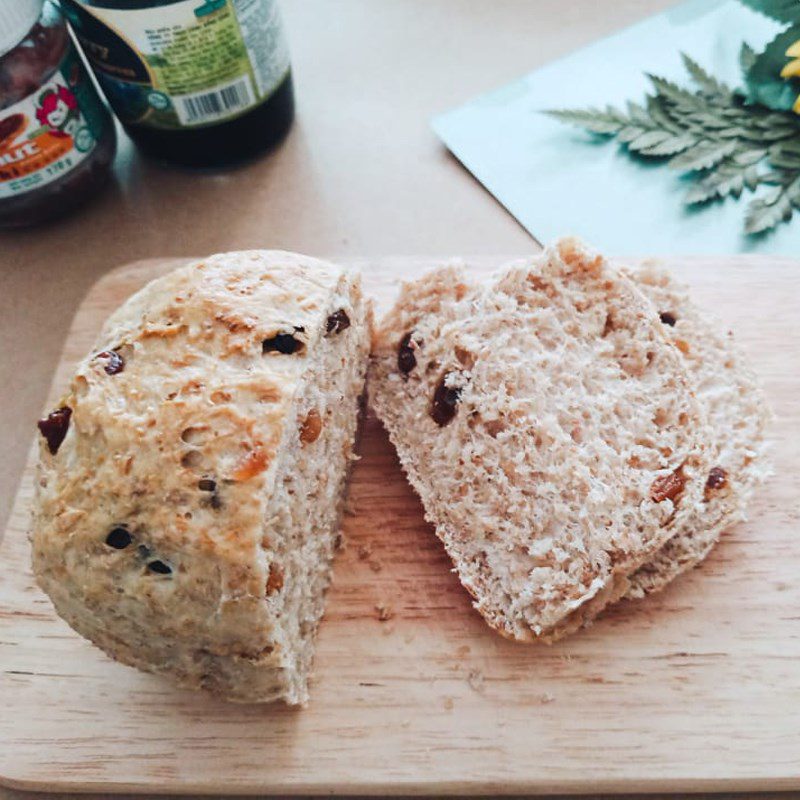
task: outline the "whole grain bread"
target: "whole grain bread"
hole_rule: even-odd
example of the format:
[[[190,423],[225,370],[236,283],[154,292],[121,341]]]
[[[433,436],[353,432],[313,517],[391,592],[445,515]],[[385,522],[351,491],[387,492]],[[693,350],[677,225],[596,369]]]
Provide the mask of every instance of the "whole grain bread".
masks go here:
[[[725,529],[745,518],[745,510],[754,490],[769,473],[765,450],[765,434],[771,415],[757,379],[729,330],[720,321],[697,307],[690,299],[687,289],[654,264],[649,264],[634,272],[627,272],[647,298],[654,304],[667,337],[676,345],[690,374],[698,399],[704,407],[713,433],[709,448],[711,468],[706,479],[702,502],[696,505],[684,528],[663,545],[653,559],[631,576],[627,597],[640,597],[660,590],[681,573],[699,564],[709,553]]]
[[[374,338],[370,385],[372,402],[399,454],[400,461],[480,614],[503,635],[522,641],[557,639],[587,622],[628,589],[628,578],[683,526],[701,500],[708,467],[705,443],[708,432],[679,353],[667,340],[652,306],[629,280],[575,242],[564,241],[537,257],[508,266],[489,285],[474,285],[459,267],[444,267],[403,288],[397,304],[383,320]]]
[[[277,250],[219,254],[158,278],[132,297],[108,320],[91,354],[79,364],[58,409],[43,421],[32,539],[34,573],[60,614],[72,627],[121,662],[176,678],[182,686],[207,689],[230,700],[306,702],[314,634],[321,616],[338,532],[338,520],[356,430],[358,402],[365,376],[371,317],[357,277],[329,263]]]

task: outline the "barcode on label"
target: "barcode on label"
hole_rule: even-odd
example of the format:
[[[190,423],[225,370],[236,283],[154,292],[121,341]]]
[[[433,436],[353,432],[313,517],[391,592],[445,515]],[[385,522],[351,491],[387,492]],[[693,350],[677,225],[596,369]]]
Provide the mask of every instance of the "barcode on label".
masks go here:
[[[253,104],[254,100],[249,77],[245,76],[226,85],[218,86],[214,90],[185,95],[173,96],[173,102],[181,124],[186,125],[199,124],[233,115],[239,111]]]

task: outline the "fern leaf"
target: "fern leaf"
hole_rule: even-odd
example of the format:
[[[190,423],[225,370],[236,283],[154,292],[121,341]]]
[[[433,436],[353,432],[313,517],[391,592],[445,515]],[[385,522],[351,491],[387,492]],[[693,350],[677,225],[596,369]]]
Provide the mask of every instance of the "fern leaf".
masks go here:
[[[628,114],[627,116],[630,121],[637,123],[646,127],[651,124],[652,121],[646,109],[640,105],[632,101],[628,101],[626,105]]]
[[[745,230],[749,235],[762,233],[774,227],[781,222],[789,221],[793,212],[793,205],[782,188],[777,194],[764,198],[757,198],[749,204],[745,218]]]
[[[731,127],[731,120],[724,116],[719,116],[707,111],[687,115],[687,120],[710,130],[721,129],[725,129]]]
[[[697,138],[689,134],[681,134],[676,136],[671,135],[659,143],[640,151],[644,155],[653,157],[658,156],[668,156],[680,153],[697,144]]]
[[[719,142],[705,139],[694,146],[670,159],[668,166],[673,169],[681,171],[693,171],[711,168],[735,151],[737,146],[735,141]]]
[[[560,109],[543,112],[563,122],[573,124],[595,133],[607,135],[612,135],[620,131],[626,123],[625,119],[613,113],[597,109],[579,110]]]
[[[626,144],[633,141],[648,132],[643,128],[630,125],[623,128],[617,135],[618,142],[619,141]]]
[[[776,128],[772,130],[767,129],[761,131],[760,136],[761,139],[771,141],[777,141],[794,137],[800,135],[798,132],[788,128]]]
[[[700,182],[690,187],[684,198],[684,202],[688,205],[695,205],[704,203],[722,196],[719,190],[719,184],[715,182]]]
[[[707,94],[725,97],[731,96],[731,91],[726,85],[709,74],[695,61],[685,53],[681,53],[682,60],[687,71],[695,83],[701,90]]]
[[[773,145],[769,151],[769,160],[771,165],[775,168],[790,170],[800,170],[800,152],[790,150],[785,144],[782,143],[777,145]]]
[[[744,166],[748,166],[756,164],[767,156],[767,151],[762,149],[757,148],[743,150],[735,154],[734,159],[737,165]]]
[[[731,159],[726,160],[703,176],[697,183],[690,188],[685,197],[685,202],[689,204],[696,204],[705,202],[712,199],[730,196],[738,198],[747,185],[746,173],[739,169]]]
[[[749,191],[755,191],[759,184],[760,180],[760,174],[756,166],[746,168],[743,174],[745,185]]]
[[[684,201],[692,206],[717,199],[738,198],[746,191],[753,192],[761,189],[747,208],[744,229],[749,233],[761,233],[790,218],[795,210],[800,212],[800,115],[751,103],[708,72],[689,56],[682,54],[684,65],[696,88],[688,89],[658,76],[648,75],[655,92],[646,95],[642,103],[628,102],[623,111],[612,107],[577,110],[562,109],[548,112],[552,117],[596,133],[614,137],[632,153],[645,158],[661,159],[672,169],[689,174],[691,182]],[[762,60],[746,43],[741,50],[740,58],[743,68],[750,69]],[[793,2],[800,10],[800,0],[750,0],[752,5],[762,3],[774,8],[790,9]]]
[[[677,135],[685,132],[685,125],[678,119],[673,118],[669,110],[668,104],[663,98],[656,96],[647,96],[646,105],[649,116],[653,124],[659,128],[670,131]]]
[[[686,110],[702,110],[705,101],[700,97],[670,81],[648,73],[647,76],[653,85],[659,95],[665,98],[679,107]]]
[[[635,152],[643,151],[662,143],[671,137],[669,132],[661,131],[647,131],[634,139],[628,143],[629,149]]]

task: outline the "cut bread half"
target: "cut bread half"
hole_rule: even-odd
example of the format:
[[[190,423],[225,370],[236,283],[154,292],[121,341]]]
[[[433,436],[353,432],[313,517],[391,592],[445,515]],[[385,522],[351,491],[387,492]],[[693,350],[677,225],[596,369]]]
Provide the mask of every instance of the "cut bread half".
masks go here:
[[[691,301],[687,289],[673,280],[667,272],[651,264],[628,274],[656,308],[667,336],[677,347],[689,372],[698,399],[704,407],[714,435],[709,447],[711,468],[706,478],[703,501],[695,506],[683,529],[667,542],[653,559],[631,576],[627,597],[639,597],[662,589],[678,575],[701,562],[709,553],[725,529],[744,518],[746,507],[756,487],[769,473],[765,452],[765,434],[771,415],[757,379],[734,340],[732,332],[712,316],[700,311]]]
[[[229,700],[305,702],[314,641],[330,576],[369,349],[371,313],[356,276],[331,264],[291,253],[256,251],[213,256],[157,279],[126,302],[107,322],[91,354],[79,365],[58,410],[39,424],[43,435],[32,537],[34,571],[59,614],[75,629],[121,662],[175,678],[184,687],[208,689]]]
[[[510,265],[487,285],[474,285],[462,269],[447,266],[403,287],[399,301],[383,320],[374,339],[370,382],[371,400],[399,454],[400,461],[480,614],[501,634],[521,641],[554,640],[585,624],[628,589],[628,578],[682,527],[702,498],[707,468],[704,416],[692,394],[680,354],[666,339],[652,307],[630,281],[573,241],[564,241],[537,257]]]

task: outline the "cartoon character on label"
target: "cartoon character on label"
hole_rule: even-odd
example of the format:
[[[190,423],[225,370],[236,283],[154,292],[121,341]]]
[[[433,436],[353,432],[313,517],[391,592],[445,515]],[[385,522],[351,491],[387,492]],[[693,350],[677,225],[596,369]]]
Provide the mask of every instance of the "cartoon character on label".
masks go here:
[[[48,127],[52,136],[59,138],[74,137],[81,126],[80,111],[76,97],[70,90],[63,86],[58,86],[57,89],[49,88],[39,97],[39,107],[36,112],[37,119],[44,126]]]

